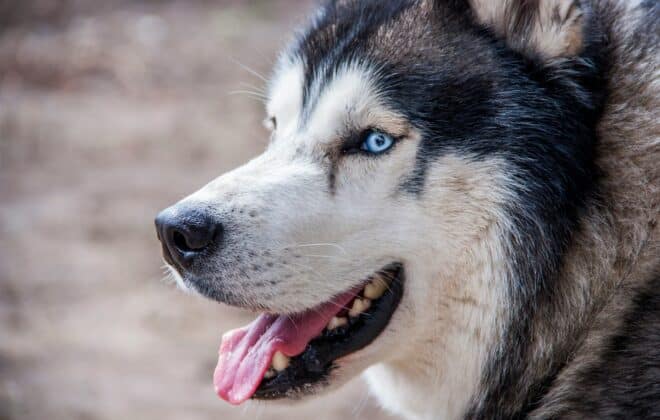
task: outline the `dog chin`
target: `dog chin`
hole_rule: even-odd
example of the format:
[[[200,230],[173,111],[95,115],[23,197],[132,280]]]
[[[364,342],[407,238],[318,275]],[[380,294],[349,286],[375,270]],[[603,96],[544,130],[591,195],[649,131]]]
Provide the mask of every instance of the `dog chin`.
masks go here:
[[[341,388],[349,382],[361,375],[368,369],[377,364],[384,359],[383,355],[378,351],[373,351],[373,346],[378,346],[378,343],[374,343],[369,348],[358,351],[344,358],[336,360],[334,363],[333,369],[325,380],[294,389],[271,398],[255,396],[251,399],[259,401],[264,400],[274,404],[278,404],[303,403],[312,399],[329,394]]]

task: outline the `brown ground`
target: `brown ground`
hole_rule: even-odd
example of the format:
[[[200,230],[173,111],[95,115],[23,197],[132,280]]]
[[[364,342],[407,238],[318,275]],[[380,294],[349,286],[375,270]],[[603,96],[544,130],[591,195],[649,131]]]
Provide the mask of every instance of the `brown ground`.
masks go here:
[[[308,6],[291,0],[146,2],[70,0],[0,1],[0,266],[0,419],[224,419],[247,418],[274,419],[315,419],[386,418],[368,397],[364,384],[358,380],[329,396],[298,405],[231,407],[214,396],[211,375],[222,330],[250,321],[251,315],[184,294],[162,280],[161,260],[152,221],[157,211],[255,154],[265,145],[260,102],[248,96],[229,93],[263,85],[262,81],[241,67],[239,62],[266,74],[279,48]]]

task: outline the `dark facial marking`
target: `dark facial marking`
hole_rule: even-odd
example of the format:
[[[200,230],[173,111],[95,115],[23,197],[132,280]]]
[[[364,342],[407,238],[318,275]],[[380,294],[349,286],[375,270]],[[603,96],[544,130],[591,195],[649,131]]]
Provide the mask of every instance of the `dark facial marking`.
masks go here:
[[[390,1],[386,2],[378,0],[365,0],[358,2],[351,2],[347,5],[340,2],[330,1],[322,8],[320,14],[304,36],[300,38],[294,49],[293,54],[301,57],[304,64],[304,81],[302,103],[303,108],[301,121],[306,121],[311,113],[319,96],[313,93],[316,86],[319,92],[331,81],[341,66],[349,63],[360,62],[367,57],[369,40],[382,25],[390,22],[416,2],[409,0]]]
[[[336,159],[332,159],[331,161],[329,170],[328,175],[328,187],[330,194],[334,196],[336,192],[336,179],[337,165],[337,161]]]

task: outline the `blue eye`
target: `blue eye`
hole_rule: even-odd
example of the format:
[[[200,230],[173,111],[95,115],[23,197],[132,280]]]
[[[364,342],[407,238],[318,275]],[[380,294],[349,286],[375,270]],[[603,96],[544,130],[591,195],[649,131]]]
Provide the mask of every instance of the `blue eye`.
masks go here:
[[[371,131],[367,133],[366,137],[361,146],[361,149],[367,152],[375,154],[383,153],[384,152],[391,148],[394,143],[394,139],[389,135],[381,132],[375,131]]]

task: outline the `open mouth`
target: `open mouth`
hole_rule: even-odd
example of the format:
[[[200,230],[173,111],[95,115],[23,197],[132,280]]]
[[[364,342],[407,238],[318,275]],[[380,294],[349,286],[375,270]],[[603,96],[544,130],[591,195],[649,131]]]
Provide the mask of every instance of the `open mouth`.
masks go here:
[[[313,309],[293,315],[262,314],[248,326],[230,331],[223,336],[214,377],[216,392],[221,398],[233,404],[239,404],[251,398],[262,399],[272,399],[295,396],[310,393],[317,387],[326,383],[332,370],[336,367],[335,361],[368,345],[382,333],[400,302],[403,292],[404,269],[400,263],[392,263],[372,275],[356,287]]]

